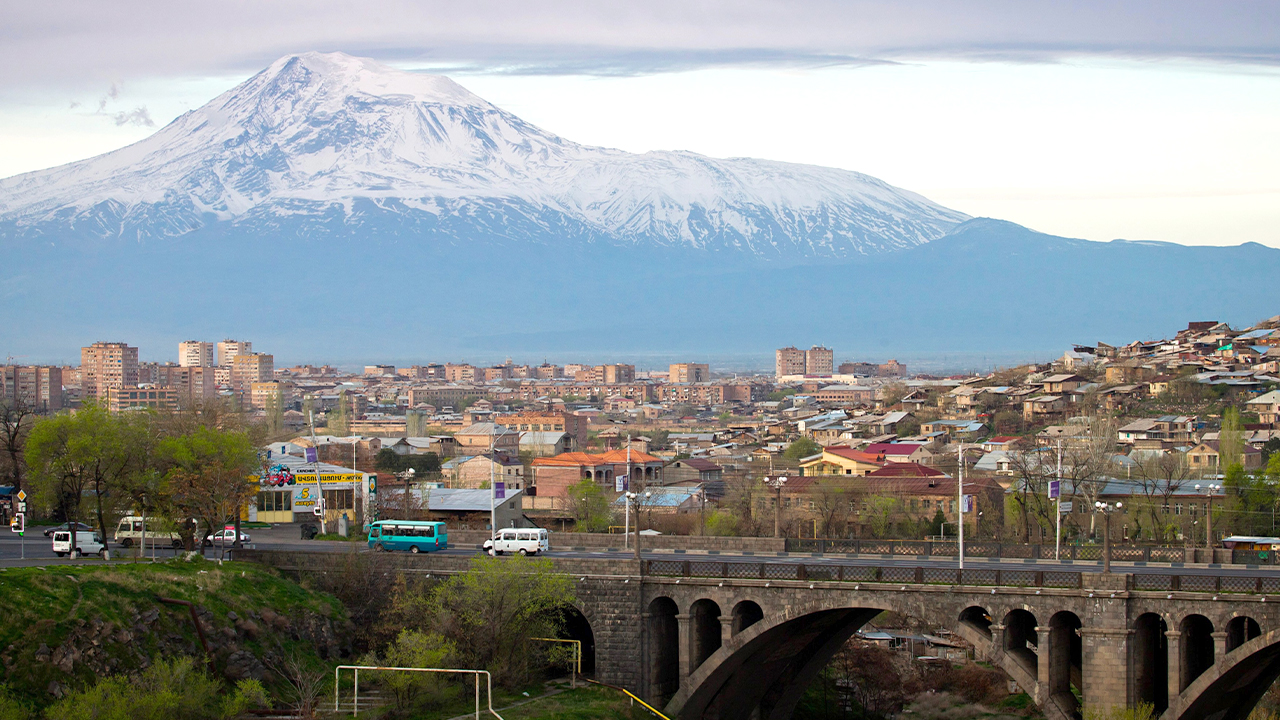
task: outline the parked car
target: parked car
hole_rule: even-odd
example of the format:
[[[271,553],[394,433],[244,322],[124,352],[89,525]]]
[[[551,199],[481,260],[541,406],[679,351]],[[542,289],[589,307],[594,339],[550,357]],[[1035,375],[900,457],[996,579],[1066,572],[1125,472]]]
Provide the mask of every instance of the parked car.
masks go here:
[[[71,539],[72,533],[68,530],[60,530],[54,532],[52,536],[52,549],[58,557],[64,557],[69,555],[73,558],[78,558],[84,555],[96,554],[106,560],[107,551],[102,541],[102,536],[94,532],[76,532],[76,547],[72,548]]]
[[[233,544],[236,537],[234,528],[226,528],[205,538],[204,543],[206,546],[216,544]],[[251,541],[251,535],[242,531],[239,537],[241,543],[246,543]]]
[[[44,536],[48,538],[52,537],[55,532],[65,530],[69,531],[71,524],[69,523],[63,523],[63,524],[47,528],[43,532]],[[76,529],[78,534],[84,532],[91,533],[93,532],[93,528],[83,523],[76,523]]]
[[[503,530],[492,539],[485,541],[482,548],[491,555],[499,555],[509,552],[524,555],[535,554],[550,551],[548,530],[537,528]]]

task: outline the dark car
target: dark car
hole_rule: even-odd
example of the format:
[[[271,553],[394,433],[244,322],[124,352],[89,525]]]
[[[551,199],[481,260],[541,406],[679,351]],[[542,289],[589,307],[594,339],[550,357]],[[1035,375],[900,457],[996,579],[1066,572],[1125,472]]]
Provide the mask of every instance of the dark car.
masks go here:
[[[63,531],[70,530],[71,523],[64,523],[59,525],[47,528],[43,531],[43,535],[48,538],[58,531]],[[76,533],[88,532],[93,533],[93,528],[83,523],[76,523]]]

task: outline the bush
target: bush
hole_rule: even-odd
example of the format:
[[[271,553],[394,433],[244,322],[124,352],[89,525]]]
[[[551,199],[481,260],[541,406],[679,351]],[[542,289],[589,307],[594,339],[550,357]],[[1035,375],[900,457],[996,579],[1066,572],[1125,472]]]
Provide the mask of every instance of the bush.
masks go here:
[[[225,720],[236,716],[251,708],[266,706],[267,695],[258,681],[242,680],[229,695],[224,693],[225,686],[196,667],[190,658],[182,657],[169,661],[160,661],[145,670],[141,676],[134,678],[118,675],[105,678],[89,688],[70,694],[46,710],[47,720]]]

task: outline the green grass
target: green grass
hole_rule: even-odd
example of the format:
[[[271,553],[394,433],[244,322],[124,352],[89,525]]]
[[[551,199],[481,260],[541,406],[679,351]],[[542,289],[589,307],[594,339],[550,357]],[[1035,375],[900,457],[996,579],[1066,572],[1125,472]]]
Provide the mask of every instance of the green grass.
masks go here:
[[[343,537],[336,533],[317,534],[312,540],[361,543],[366,543],[368,538],[367,534],[356,532],[352,532],[349,537]]]
[[[658,717],[619,691],[599,686],[584,686],[580,683],[577,689],[571,691],[566,683],[531,686],[521,691],[511,691],[495,688],[493,703],[495,709],[507,720],[653,720]],[[475,701],[469,685],[450,687],[448,699],[435,705],[428,711],[418,710],[411,717],[426,719],[443,719],[472,716]],[[378,708],[371,716],[400,717],[386,708]],[[480,699],[483,716],[487,716],[487,704],[482,687]],[[345,697],[349,697],[350,688],[344,688]],[[529,692],[530,697],[525,697],[521,692]],[[362,675],[362,688],[366,684]]]
[[[286,619],[311,614],[342,621],[346,611],[334,597],[309,591],[259,565],[231,562],[220,565],[199,558],[189,561],[177,559],[160,563],[117,561],[104,564],[0,569],[0,607],[5,608],[4,622],[0,624],[0,648],[4,648],[18,670],[4,680],[17,693],[46,703],[49,698],[44,691],[51,679],[73,687],[90,684],[97,679],[86,663],[78,663],[69,675],[50,663],[37,662],[34,657],[42,644],[54,650],[75,633],[83,634],[100,623],[110,623],[116,630],[133,627],[135,617],[156,608],[161,618],[153,630],[122,642],[113,635],[101,643],[101,649],[123,672],[137,668],[139,652],[155,660],[164,636],[178,634],[195,645],[195,635],[186,608],[158,603],[157,596],[190,601],[212,612],[215,632],[232,625],[226,614],[232,610],[241,618],[249,618],[251,613],[269,608]],[[259,623],[261,633],[257,639],[243,639],[241,644],[261,657],[262,651],[278,648],[313,655],[315,650]]]

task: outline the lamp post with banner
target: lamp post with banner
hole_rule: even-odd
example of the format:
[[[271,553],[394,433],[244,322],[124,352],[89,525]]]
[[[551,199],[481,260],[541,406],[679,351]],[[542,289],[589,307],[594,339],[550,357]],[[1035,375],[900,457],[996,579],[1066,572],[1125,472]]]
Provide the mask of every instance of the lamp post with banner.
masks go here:
[[[1123,503],[1119,501],[1112,503],[1099,501],[1095,503],[1095,511],[1103,514],[1105,519],[1104,532],[1104,563],[1103,574],[1110,574],[1111,555],[1110,526],[1111,513],[1119,511],[1123,508]]]
[[[786,476],[767,477],[764,478],[764,483],[775,491],[775,513],[774,538],[781,537],[780,531],[781,505],[781,492],[788,479]]]
[[[957,515],[958,525],[958,566],[960,570],[964,570],[964,519],[963,519],[965,500],[963,489],[964,481],[964,444],[960,443],[957,450],[958,466],[957,498],[959,511]]]
[[[1061,484],[1061,480],[1051,480],[1048,484],[1048,499],[1056,501],[1056,507],[1055,554],[1055,560],[1060,560],[1061,522],[1061,501],[1060,496]]]

